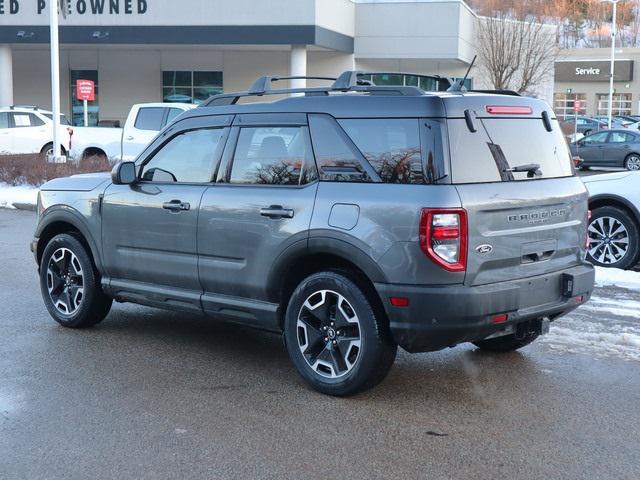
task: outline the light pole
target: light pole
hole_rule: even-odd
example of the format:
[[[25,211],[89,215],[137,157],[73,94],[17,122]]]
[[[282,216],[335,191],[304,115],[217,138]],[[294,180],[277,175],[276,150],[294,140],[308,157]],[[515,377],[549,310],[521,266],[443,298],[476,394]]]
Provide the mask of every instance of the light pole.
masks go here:
[[[58,163],[63,163],[67,159],[62,157],[61,153],[59,133],[60,131],[60,82],[59,63],[58,8],[60,3],[60,9],[65,15],[66,0],[50,0],[49,11],[50,28],[51,70],[51,84],[53,124],[53,145],[52,156],[47,161]]]
[[[608,108],[608,128],[611,129],[612,125],[612,108],[614,88],[615,59],[615,42],[617,30],[616,20],[617,12],[617,3],[624,0],[600,0],[605,3],[612,3],[613,7],[612,19],[611,40],[610,78]]]

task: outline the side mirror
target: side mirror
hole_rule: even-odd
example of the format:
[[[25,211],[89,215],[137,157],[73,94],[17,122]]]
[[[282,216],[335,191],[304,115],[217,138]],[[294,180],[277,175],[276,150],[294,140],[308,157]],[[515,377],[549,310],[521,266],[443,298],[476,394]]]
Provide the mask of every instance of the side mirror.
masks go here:
[[[115,165],[111,172],[112,183],[116,185],[126,185],[134,183],[136,180],[136,167],[134,162],[120,162]]]

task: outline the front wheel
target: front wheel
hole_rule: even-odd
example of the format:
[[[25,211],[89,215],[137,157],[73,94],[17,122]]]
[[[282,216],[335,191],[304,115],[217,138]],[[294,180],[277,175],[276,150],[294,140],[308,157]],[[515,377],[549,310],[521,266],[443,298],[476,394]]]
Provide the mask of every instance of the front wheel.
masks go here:
[[[53,143],[49,143],[42,148],[40,153],[42,157],[46,160],[53,155]],[[61,155],[66,156],[67,154],[66,149],[62,146],[60,147]]]
[[[593,211],[588,227],[589,245],[587,259],[592,263],[598,266],[625,269],[633,268],[637,263],[640,252],[640,235],[638,227],[635,221],[627,212],[615,207],[606,206],[597,208]]]
[[[384,314],[359,286],[341,273],[331,272],[321,272],[309,276],[297,287],[290,299],[285,317],[284,334],[289,355],[296,368],[305,381],[318,391],[330,395],[343,396],[353,394],[371,388],[384,379],[394,362],[397,348],[384,321]]]
[[[103,293],[100,285],[98,276],[88,252],[79,240],[70,234],[61,234],[52,238],[44,249],[40,265],[40,283],[42,296],[46,307],[53,319],[65,327],[76,328],[90,327],[102,321],[111,308],[112,300]]]

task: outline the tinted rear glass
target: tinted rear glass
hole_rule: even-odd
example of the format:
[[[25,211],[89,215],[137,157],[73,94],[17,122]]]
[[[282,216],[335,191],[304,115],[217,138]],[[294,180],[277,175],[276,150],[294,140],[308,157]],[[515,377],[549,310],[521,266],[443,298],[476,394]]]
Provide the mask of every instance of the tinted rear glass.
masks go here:
[[[162,127],[162,123],[165,111],[164,107],[146,107],[140,109],[136,118],[135,124],[135,128],[140,130],[159,131]]]
[[[551,178],[568,177],[574,174],[569,150],[557,121],[552,119],[552,131],[548,132],[545,128],[542,119],[517,119],[511,118],[489,119],[476,119],[477,132],[470,132],[464,119],[448,119],[452,181],[457,184],[514,181]],[[538,176],[528,172],[515,172],[509,171],[515,167],[534,164],[539,165]]]

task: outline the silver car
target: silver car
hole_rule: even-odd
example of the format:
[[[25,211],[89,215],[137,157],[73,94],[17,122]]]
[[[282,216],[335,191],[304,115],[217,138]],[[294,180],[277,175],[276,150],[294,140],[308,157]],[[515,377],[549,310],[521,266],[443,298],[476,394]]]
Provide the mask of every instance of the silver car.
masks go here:
[[[640,171],[640,131],[629,129],[619,129],[608,131],[601,131],[587,136],[575,142],[571,143],[570,148],[573,156],[580,158],[582,162],[579,168],[586,169],[593,167],[618,167],[633,171]]]

